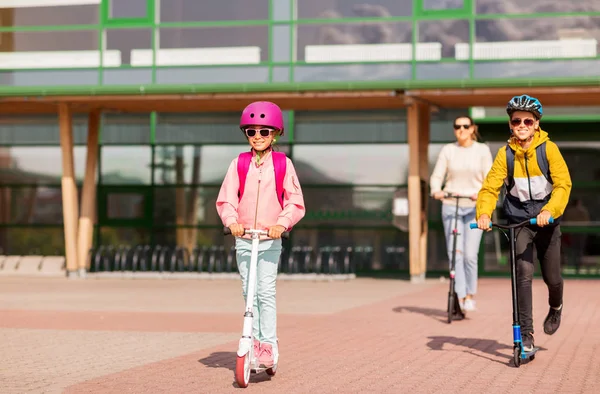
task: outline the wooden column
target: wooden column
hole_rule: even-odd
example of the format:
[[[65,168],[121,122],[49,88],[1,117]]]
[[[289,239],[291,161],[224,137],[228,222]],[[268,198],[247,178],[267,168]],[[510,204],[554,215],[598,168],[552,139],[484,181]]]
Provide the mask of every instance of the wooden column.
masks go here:
[[[407,125],[408,131],[409,155],[408,196],[409,204],[409,262],[411,282],[418,283],[425,279],[427,256],[427,233],[428,161],[429,125],[429,105],[413,101],[408,107]]]
[[[419,257],[420,265],[420,269],[424,280],[427,269],[427,261],[428,257],[427,253],[428,245],[428,216],[429,194],[429,165],[428,150],[430,139],[430,107],[426,104],[420,104],[419,115],[419,173],[421,180],[421,220],[420,247]]]
[[[84,276],[88,267],[87,262],[88,252],[92,246],[94,226],[96,211],[96,177],[98,158],[98,138],[100,123],[100,112],[94,111],[89,114],[88,119],[88,124],[87,145],[85,175],[83,185],[81,201],[81,215],[79,219],[78,234],[78,268],[80,276]]]
[[[78,198],[74,170],[73,147],[72,120],[72,112],[70,108],[67,104],[59,104],[59,121],[63,171],[62,180],[62,191],[63,213],[67,274],[72,275],[77,269],[77,252],[78,202]]]

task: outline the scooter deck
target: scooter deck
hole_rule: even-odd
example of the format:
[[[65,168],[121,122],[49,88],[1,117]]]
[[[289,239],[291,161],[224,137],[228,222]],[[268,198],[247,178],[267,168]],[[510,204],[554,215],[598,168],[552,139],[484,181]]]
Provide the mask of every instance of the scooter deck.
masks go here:
[[[528,359],[535,355],[538,351],[541,348],[537,347],[534,347],[532,351],[528,352],[524,352],[524,358],[522,355],[522,359]]]
[[[274,367],[269,367],[267,368],[263,367],[253,368],[251,369],[251,373],[255,373],[256,374],[264,372],[269,369],[276,369],[277,367],[277,365],[272,366]]]

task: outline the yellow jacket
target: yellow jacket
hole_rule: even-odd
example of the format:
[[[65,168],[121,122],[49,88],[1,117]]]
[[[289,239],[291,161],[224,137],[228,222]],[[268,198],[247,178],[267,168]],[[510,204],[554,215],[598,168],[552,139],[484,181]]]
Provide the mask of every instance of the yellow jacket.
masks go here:
[[[514,152],[514,185],[506,194],[504,209],[507,216],[515,221],[525,220],[536,216],[543,210],[548,210],[555,219],[562,216],[568,203],[572,184],[567,166],[556,144],[549,140],[548,133],[540,129],[535,133],[531,144],[527,149],[523,149],[514,139],[509,140],[509,144]],[[491,216],[496,207],[498,196],[503,184],[508,185],[507,175],[506,146],[502,146],[498,151],[492,166],[479,192],[476,207],[477,218],[484,213]],[[546,142],[546,152],[552,183],[548,182],[538,165],[536,153],[536,147]]]

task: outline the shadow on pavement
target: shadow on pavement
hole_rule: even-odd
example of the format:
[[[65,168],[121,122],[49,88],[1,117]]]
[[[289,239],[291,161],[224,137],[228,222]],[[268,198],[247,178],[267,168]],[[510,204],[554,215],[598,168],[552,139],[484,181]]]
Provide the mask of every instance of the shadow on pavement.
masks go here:
[[[469,353],[475,356],[487,359],[508,366],[512,366],[512,358],[513,345],[508,343],[500,343],[496,340],[476,338],[460,338],[448,336],[430,336],[427,345],[431,350],[442,351],[460,351]],[[458,346],[460,349],[444,350],[443,348],[446,344]],[[539,351],[548,350],[542,347],[539,347]],[[507,363],[498,359],[503,359],[511,362]],[[485,354],[493,356],[489,357]]]
[[[439,309],[429,308],[410,306],[401,306],[393,309],[394,312],[403,313],[403,312],[418,313],[430,317],[435,320],[445,324],[447,324],[447,313],[446,309]]]
[[[232,371],[232,378],[234,378],[233,373],[235,369],[237,354],[236,352],[215,352],[210,355],[204,358],[198,360],[198,362],[210,368],[223,368]],[[250,384],[254,383],[258,383],[271,380],[271,376],[267,375],[264,371],[258,374],[252,373],[250,377]],[[238,387],[234,380],[233,386],[237,388]]]

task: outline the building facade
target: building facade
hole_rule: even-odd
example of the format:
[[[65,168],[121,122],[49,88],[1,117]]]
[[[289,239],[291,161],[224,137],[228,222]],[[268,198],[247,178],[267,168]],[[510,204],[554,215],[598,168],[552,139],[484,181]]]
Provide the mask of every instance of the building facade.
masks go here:
[[[598,85],[600,74],[600,2],[592,0],[572,2],[510,0],[502,2],[487,0],[214,0],[8,0],[0,2],[0,93],[5,99],[72,96],[92,97],[104,93],[126,98],[155,94],[190,95],[196,92],[301,91],[305,88],[319,91],[378,89],[494,88],[517,85],[524,94],[528,87],[570,87]],[[98,141],[93,246],[179,245],[187,247],[223,245],[222,227],[214,208],[218,189],[230,161],[247,147],[237,125],[240,110],[215,111],[103,110]],[[406,108],[342,108],[319,110],[290,106],[286,107],[287,134],[277,145],[294,160],[307,202],[307,216],[295,230],[288,247],[309,246],[326,261],[333,247],[341,260],[347,246],[365,258],[354,260],[362,269],[408,270],[408,233],[394,225],[393,198],[407,188],[409,169],[408,116]],[[65,254],[62,185],[63,168],[58,113],[42,110],[35,113],[19,113],[16,100],[0,116],[0,254]],[[598,105],[573,107],[567,102],[549,107],[543,125],[557,141],[570,168],[574,184],[564,235],[565,271],[596,275],[600,266],[598,199],[600,180]],[[494,153],[506,142],[508,130],[502,106],[478,106],[458,97],[450,109],[432,105],[427,160],[431,171],[442,145],[453,140],[451,123],[456,115],[471,114],[479,125],[479,131]],[[444,272],[448,266],[438,203],[429,201],[427,270]],[[74,104],[73,131],[75,178],[79,192],[85,175],[88,127],[88,115]],[[507,273],[506,241],[499,233],[484,236],[480,267],[482,274]]]

